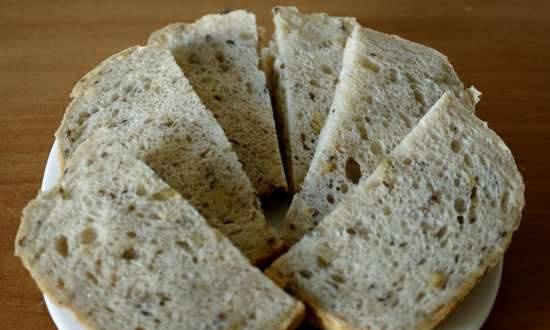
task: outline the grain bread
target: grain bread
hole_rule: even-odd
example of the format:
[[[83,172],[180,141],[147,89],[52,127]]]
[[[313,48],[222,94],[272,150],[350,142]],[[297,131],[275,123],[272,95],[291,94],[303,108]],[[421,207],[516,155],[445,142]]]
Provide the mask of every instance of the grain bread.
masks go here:
[[[259,41],[254,14],[242,10],[238,10],[223,14],[206,15],[192,24],[178,23],[172,24],[152,34],[149,39],[149,45],[169,48],[196,92],[209,110],[211,110],[224,130],[252,183],[260,195],[270,195],[275,189],[286,190],[287,185],[276,133],[272,107],[264,73],[259,68],[258,45]]]
[[[266,274],[311,306],[325,329],[432,329],[459,303],[481,277],[500,260],[519,224],[524,203],[524,185],[511,153],[501,139],[450,93],[445,93],[415,128],[399,145],[353,193],[346,196],[339,206],[314,229],[269,268]]]
[[[82,323],[90,329],[274,329],[285,329],[300,316],[303,306],[285,293],[256,269],[248,261],[226,238],[210,227],[193,207],[165,183],[146,165],[129,154],[126,149],[116,145],[96,144],[93,137],[81,145],[68,162],[61,182],[51,190],[40,194],[24,209],[22,221],[16,240],[16,252],[43,292],[59,304],[70,308]]]
[[[56,134],[60,148],[65,158],[69,157],[77,147],[93,133],[101,130],[100,136],[107,142],[119,141],[140,159],[145,161],[157,174],[193,205],[210,224],[218,229],[232,241],[254,264],[269,258],[279,251],[281,244],[274,231],[267,225],[254,190],[223,131],[211,113],[203,105],[168,50],[152,47],[132,47],[106,60],[77,83],[72,92],[73,99]]]
[[[297,191],[307,171],[317,143],[318,136],[328,114],[341,65],[342,53],[347,39],[355,24],[355,18],[339,17],[331,17],[324,14],[302,14],[294,7],[277,7],[273,8],[274,33],[270,48],[262,51],[263,65],[271,73],[270,84],[275,97],[276,119],[282,145],[290,191]]]
[[[294,243],[332,211],[345,195],[353,190],[361,177],[367,177],[381,160],[391,151],[447,89],[459,96],[477,97],[471,93],[464,93],[462,84],[445,56],[433,49],[401,38],[357,26],[348,41],[343,56],[343,66],[328,121],[323,130],[310,168],[299,193],[295,195],[283,226],[282,237],[290,244]]]

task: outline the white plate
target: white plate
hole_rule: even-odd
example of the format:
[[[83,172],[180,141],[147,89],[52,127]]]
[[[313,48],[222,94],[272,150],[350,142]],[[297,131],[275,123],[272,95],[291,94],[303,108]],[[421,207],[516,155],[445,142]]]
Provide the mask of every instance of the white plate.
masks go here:
[[[440,330],[479,330],[488,316],[495,301],[499,286],[503,267],[501,262],[478,284],[465,300],[437,329]],[[44,296],[46,304],[52,318],[59,330],[86,330],[79,323],[70,311],[53,303],[48,297]],[[60,163],[58,157],[57,141],[55,142],[50,152],[45,171],[42,183],[41,190],[47,190],[55,185],[61,175]],[[266,215],[270,222],[278,223],[283,218],[290,201],[287,199],[281,199],[269,203],[266,208]]]

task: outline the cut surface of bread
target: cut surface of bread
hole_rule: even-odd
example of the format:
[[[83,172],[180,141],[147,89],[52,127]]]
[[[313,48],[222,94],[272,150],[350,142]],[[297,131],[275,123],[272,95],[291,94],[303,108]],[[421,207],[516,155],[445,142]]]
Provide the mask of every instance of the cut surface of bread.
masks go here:
[[[271,103],[264,72],[259,69],[258,45],[259,41],[256,24],[255,15],[242,10],[221,14],[206,15],[192,24],[178,23],[172,24],[152,34],[149,39],[149,45],[168,48],[172,53],[196,92],[208,109],[212,111],[224,130],[252,183],[260,195],[268,195],[276,189],[286,190],[287,185],[277,137]]]
[[[317,143],[318,136],[328,114],[341,66],[342,54],[346,41],[355,24],[355,19],[346,17],[331,17],[325,14],[302,14],[294,7],[275,7],[273,11],[274,33],[270,48],[262,50],[263,66],[273,65],[265,71],[271,72],[270,83],[275,96],[276,120],[282,145],[290,191],[297,192],[307,171]]]
[[[210,111],[205,108],[168,50],[152,47],[133,47],[109,58],[88,74],[75,86],[72,93],[73,99],[56,134],[61,151],[66,158],[70,157],[75,148],[97,131],[102,131],[97,134],[110,143],[118,141],[140,159],[145,161],[153,170],[196,208],[212,226],[218,229],[225,235],[255,264],[269,258],[281,248],[281,243],[272,229],[268,226],[262,213],[259,201],[251,184],[223,131]]]
[[[210,227],[195,209],[142,162],[133,157],[121,146],[95,143],[92,138],[82,144],[68,162],[63,177],[58,185],[51,190],[40,194],[24,209],[22,221],[16,240],[16,252],[43,292],[56,302],[71,309],[82,323],[90,329],[284,329],[300,316],[303,306],[285,293],[253,266],[226,238]]]
[[[351,192],[362,177],[367,177],[384,157],[392,150],[447,89],[459,96],[464,95],[470,97],[470,93],[464,93],[462,84],[445,56],[433,49],[401,38],[357,26],[348,41],[343,56],[343,65],[330,114],[322,132],[310,167],[301,189],[294,197],[283,226],[282,238],[292,245],[334,209],[346,194]]]
[[[450,93],[445,93],[413,130],[377,168],[368,179],[361,182],[352,194],[347,195],[338,207],[267,270],[269,276],[312,307],[325,329],[432,329],[461,301],[483,275],[496,265],[511,241],[513,232],[518,228],[524,203],[524,184],[510,151],[501,139]]]

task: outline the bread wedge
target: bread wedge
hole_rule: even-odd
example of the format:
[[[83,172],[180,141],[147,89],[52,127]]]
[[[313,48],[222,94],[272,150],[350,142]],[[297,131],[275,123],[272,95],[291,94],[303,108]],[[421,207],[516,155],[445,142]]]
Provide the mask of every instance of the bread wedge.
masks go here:
[[[347,17],[331,17],[325,14],[302,14],[294,7],[274,7],[273,12],[274,32],[270,48],[262,50],[263,65],[271,75],[270,84],[275,97],[276,119],[282,145],[290,191],[298,191],[312,159],[319,135],[329,111],[341,66],[342,54],[346,41],[355,24],[355,19]]]
[[[224,130],[252,183],[261,196],[269,195],[275,190],[286,190],[287,185],[274,122],[273,112],[264,72],[259,69],[258,44],[259,40],[256,23],[255,15],[242,9],[224,14],[213,14],[204,16],[192,24],[180,23],[171,24],[153,33],[149,39],[149,45],[168,48],[172,53],[193,87],[208,109],[212,111]]]
[[[253,266],[226,238],[210,227],[194,208],[164,182],[146,165],[129,154],[127,150],[115,144],[96,144],[93,137],[78,148],[67,164],[64,175],[59,184],[48,192],[40,193],[25,209],[15,245],[16,252],[43,292],[56,302],[72,310],[82,324],[91,329],[237,329],[286,329],[300,317],[304,307],[285,293]]]
[[[518,228],[524,203],[524,185],[511,153],[501,139],[450,93],[445,93],[413,130],[399,145],[354,192],[346,196],[339,206],[314,229],[274,263],[266,272],[269,276],[310,306],[325,329],[432,329],[463,299],[482,276],[496,265],[509,245],[514,231]]]
[[[460,97],[476,98],[475,91],[463,92],[463,85],[446,57],[433,49],[395,36],[356,26],[344,51],[343,66],[328,121],[323,130],[312,162],[300,192],[295,195],[283,226],[282,237],[290,244],[294,243],[332,211],[347,193],[351,192],[362,177],[368,177],[378,164],[401,140],[447,89]],[[474,101],[467,99],[472,108]]]
[[[132,47],[109,58],[88,74],[72,90],[73,99],[56,134],[60,148],[65,158],[70,157],[77,146],[99,130],[104,140],[110,143],[118,141],[140,159],[145,161],[156,173],[194,206],[212,226],[218,229],[225,235],[255,264],[276,255],[282,244],[272,229],[267,225],[254,190],[227,138],[212,114],[204,106],[168,50],[152,47]]]

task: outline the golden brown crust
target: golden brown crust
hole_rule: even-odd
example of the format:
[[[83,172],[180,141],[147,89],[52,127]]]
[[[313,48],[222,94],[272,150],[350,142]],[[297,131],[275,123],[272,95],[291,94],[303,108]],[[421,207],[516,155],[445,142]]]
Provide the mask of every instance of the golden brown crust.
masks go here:
[[[305,308],[303,304],[299,301],[297,301],[291,313],[289,318],[284,321],[281,325],[279,329],[282,330],[292,330],[297,329],[304,319],[305,315]]]

